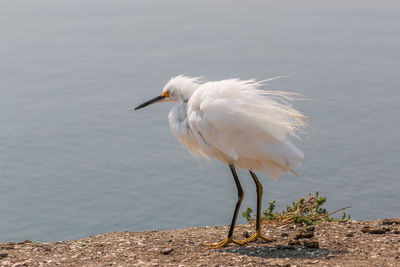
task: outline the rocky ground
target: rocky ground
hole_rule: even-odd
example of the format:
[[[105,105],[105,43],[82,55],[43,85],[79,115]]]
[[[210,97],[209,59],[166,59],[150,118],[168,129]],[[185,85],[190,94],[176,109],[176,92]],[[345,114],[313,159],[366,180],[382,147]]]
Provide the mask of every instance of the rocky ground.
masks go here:
[[[225,248],[217,249],[202,246],[203,243],[217,242],[225,238],[228,230],[227,226],[185,229],[168,231],[124,232],[102,234],[78,240],[50,243],[38,243],[29,241],[0,243],[0,266],[140,266],[295,266],[400,266],[400,218],[374,221],[352,221],[344,223],[333,222],[313,226],[279,225],[267,224],[263,225],[263,234],[275,240],[270,243],[260,241],[243,246],[231,245]],[[253,233],[253,225],[239,225],[236,229],[235,235],[236,239],[242,239]]]

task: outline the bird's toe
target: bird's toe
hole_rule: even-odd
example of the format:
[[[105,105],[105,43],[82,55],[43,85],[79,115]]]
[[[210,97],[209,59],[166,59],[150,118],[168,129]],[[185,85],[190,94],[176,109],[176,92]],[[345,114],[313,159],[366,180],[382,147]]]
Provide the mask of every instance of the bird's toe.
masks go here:
[[[238,241],[244,244],[251,242],[255,242],[257,239],[261,239],[265,241],[266,242],[272,242],[273,240],[269,238],[266,237],[259,232],[257,232],[250,237],[247,239]]]
[[[231,237],[230,237],[220,241],[222,242],[208,244],[204,244],[204,246],[208,246],[216,248],[220,248],[225,247],[229,244],[232,243],[242,246],[244,244],[240,241],[235,240]]]

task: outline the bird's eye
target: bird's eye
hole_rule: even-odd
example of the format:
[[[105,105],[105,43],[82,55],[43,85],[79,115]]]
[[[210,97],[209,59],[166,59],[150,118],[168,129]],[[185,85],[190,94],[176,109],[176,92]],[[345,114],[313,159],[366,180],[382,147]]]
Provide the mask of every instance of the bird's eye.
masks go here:
[[[169,97],[170,95],[170,91],[168,90],[164,92],[163,92],[161,96],[165,97]]]

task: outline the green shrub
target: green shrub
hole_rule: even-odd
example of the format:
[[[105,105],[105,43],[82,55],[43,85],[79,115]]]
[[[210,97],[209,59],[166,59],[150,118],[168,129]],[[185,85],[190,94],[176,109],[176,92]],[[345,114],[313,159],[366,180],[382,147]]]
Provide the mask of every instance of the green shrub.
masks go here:
[[[328,213],[326,209],[321,207],[326,201],[326,197],[319,197],[319,193],[317,192],[313,195],[309,193],[309,199],[301,198],[296,202],[292,202],[292,206],[288,205],[284,211],[278,212],[274,212],[276,205],[275,206],[276,201],[270,201],[267,209],[263,211],[263,215],[262,220],[267,221],[274,221],[282,223],[295,223],[302,224],[300,223],[311,224],[317,224],[317,223],[334,221],[345,222],[351,219],[349,214],[348,216],[345,212],[340,219],[333,218],[331,215],[345,209],[350,208],[350,206],[336,210],[332,212]],[[247,208],[242,214],[249,222],[255,220],[255,218],[251,216],[252,210],[251,208]]]

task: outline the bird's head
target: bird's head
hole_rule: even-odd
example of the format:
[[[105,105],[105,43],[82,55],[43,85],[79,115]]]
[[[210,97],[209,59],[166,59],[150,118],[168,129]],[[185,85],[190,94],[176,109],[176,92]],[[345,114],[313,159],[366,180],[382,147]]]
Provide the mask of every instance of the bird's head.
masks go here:
[[[194,92],[201,84],[200,78],[198,77],[193,78],[184,76],[185,75],[180,75],[170,79],[164,87],[161,95],[147,101],[136,107],[135,110],[140,109],[151,104],[158,102],[175,102],[181,100],[188,101],[191,96]]]

